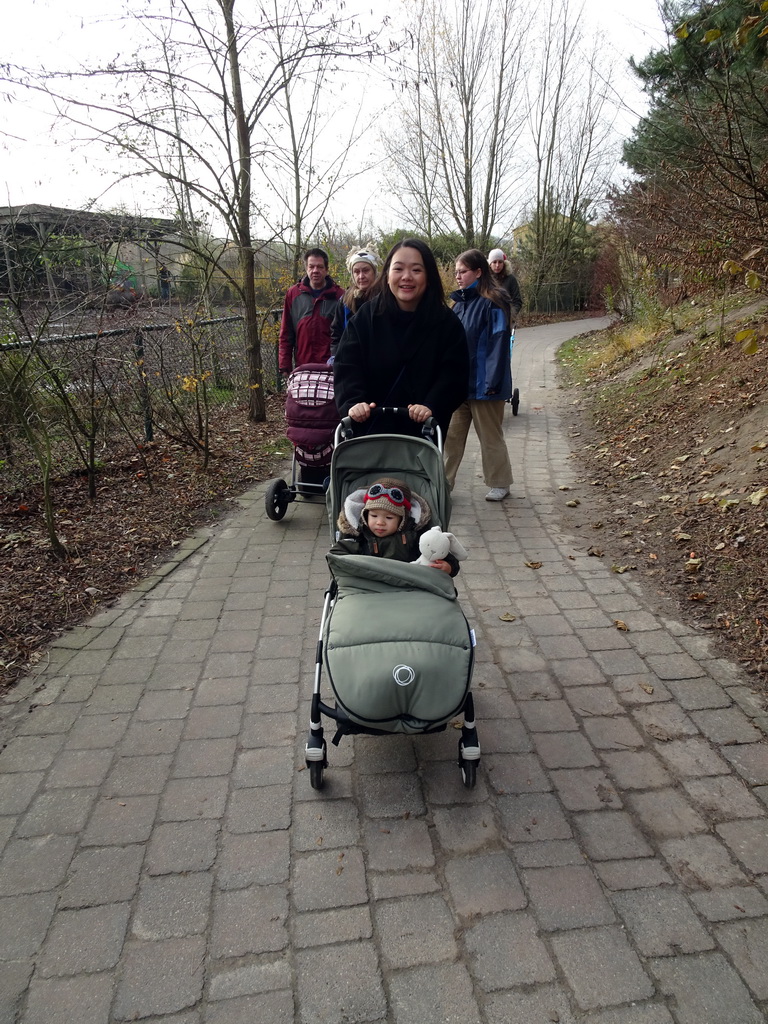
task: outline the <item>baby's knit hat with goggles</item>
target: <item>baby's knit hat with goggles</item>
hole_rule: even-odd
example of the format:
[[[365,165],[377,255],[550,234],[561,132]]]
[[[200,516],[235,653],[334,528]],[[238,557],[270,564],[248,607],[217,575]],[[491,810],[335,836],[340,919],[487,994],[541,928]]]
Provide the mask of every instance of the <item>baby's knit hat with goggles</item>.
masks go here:
[[[411,510],[412,500],[412,494],[409,488],[401,482],[393,479],[383,479],[372,484],[365,496],[362,516],[367,525],[368,513],[372,510],[381,510],[398,516],[401,520],[397,531],[402,530]],[[387,490],[397,488],[402,492],[404,500],[402,503],[395,503],[390,495],[383,492],[372,497],[369,496],[371,488],[375,489],[378,484]]]

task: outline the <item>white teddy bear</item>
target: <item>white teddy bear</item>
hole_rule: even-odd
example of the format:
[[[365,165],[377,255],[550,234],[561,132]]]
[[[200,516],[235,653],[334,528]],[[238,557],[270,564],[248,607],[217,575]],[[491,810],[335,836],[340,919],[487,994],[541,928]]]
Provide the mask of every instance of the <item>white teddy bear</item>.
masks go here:
[[[445,559],[446,555],[450,553],[459,561],[468,558],[468,552],[452,533],[444,532],[437,526],[424,532],[419,539],[419,548],[421,555],[411,564],[417,564],[430,566],[432,562]]]

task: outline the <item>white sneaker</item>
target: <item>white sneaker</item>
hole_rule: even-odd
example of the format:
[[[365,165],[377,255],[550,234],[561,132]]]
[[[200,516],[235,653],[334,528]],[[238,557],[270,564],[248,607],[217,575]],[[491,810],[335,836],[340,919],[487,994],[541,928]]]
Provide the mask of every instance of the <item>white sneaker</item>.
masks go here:
[[[500,501],[509,495],[509,488],[491,488],[485,497],[485,501]]]

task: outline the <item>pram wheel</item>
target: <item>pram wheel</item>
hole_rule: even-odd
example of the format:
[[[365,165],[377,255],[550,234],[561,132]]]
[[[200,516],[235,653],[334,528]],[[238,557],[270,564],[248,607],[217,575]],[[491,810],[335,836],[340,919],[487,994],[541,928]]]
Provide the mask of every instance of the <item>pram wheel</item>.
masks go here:
[[[513,416],[517,416],[518,414],[520,399],[519,392],[519,388],[514,388],[510,401],[512,409]]]
[[[272,482],[268,488],[265,497],[265,507],[266,513],[269,519],[275,521],[280,521],[284,516],[291,498],[290,492],[288,486],[284,480],[280,479]]]
[[[313,789],[318,790],[322,789],[324,781],[323,777],[324,771],[324,765],[321,761],[310,762],[309,768],[310,774],[310,784]]]
[[[476,784],[477,762],[464,760],[460,765],[463,783],[465,787],[470,789],[474,788]]]

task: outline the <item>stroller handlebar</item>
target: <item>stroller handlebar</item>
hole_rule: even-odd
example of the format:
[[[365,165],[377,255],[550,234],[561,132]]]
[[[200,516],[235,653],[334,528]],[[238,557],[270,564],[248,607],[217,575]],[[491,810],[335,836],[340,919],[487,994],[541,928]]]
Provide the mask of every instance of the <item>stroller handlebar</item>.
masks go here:
[[[421,425],[421,433],[424,438],[434,443],[442,453],[442,432],[434,417],[430,415]],[[347,416],[342,418],[338,428],[335,443],[339,443],[340,440],[347,440],[355,436],[355,432],[362,425]],[[408,407],[386,406],[377,406],[371,410],[371,419],[381,414],[393,414],[402,418],[410,419]]]

